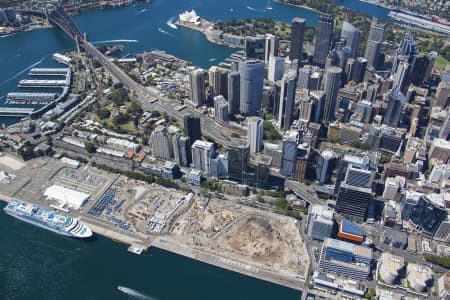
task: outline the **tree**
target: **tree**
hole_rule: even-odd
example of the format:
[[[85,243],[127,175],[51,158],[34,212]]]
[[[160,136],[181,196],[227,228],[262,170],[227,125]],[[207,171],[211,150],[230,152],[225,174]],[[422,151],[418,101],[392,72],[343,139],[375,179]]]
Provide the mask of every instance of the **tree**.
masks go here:
[[[96,152],[96,148],[94,144],[91,142],[86,142],[84,146],[85,146],[85,150],[89,153],[94,153]]]
[[[351,146],[358,149],[365,150],[371,150],[371,147],[368,145],[359,141],[354,141],[356,142],[351,143]]]
[[[123,89],[116,89],[111,93],[111,97],[114,104],[114,105],[118,106],[122,105],[128,100],[128,96],[127,95]]]
[[[130,116],[127,114],[123,114],[121,113],[113,117],[112,121],[113,125],[118,126],[125,124],[130,121]]]
[[[391,155],[381,154],[380,161],[380,163],[385,164],[391,161]]]
[[[450,268],[450,257],[446,256],[441,256],[429,255],[425,255],[425,259],[430,262],[438,265],[445,268]]]
[[[101,109],[100,109],[96,111],[96,115],[102,120],[107,119],[110,117],[110,111],[107,109],[103,108]]]
[[[266,121],[263,123],[264,131],[264,139],[271,140],[269,141],[277,140],[281,138],[281,136],[277,130],[272,124],[271,122]]]
[[[128,113],[133,114],[140,114],[144,111],[143,110],[138,102],[134,101],[132,101],[129,106],[127,110]]]

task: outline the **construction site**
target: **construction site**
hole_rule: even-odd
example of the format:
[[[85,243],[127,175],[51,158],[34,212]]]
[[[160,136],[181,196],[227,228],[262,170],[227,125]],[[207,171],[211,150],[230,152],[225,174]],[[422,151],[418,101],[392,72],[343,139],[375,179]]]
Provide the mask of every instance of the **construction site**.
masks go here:
[[[205,206],[196,204],[176,221],[171,229],[174,239],[201,249],[218,253],[222,256],[250,264],[261,268],[279,272],[291,277],[305,276],[309,265],[307,251],[294,219],[259,210],[227,201],[213,199]]]
[[[245,274],[294,288],[300,288],[301,280],[307,277],[309,257],[296,220],[292,218],[242,205],[233,200],[216,199],[203,196],[200,190],[188,191],[176,190],[114,174],[67,159],[58,159],[49,157],[33,159],[25,163],[17,157],[0,155],[0,199],[8,201],[14,198],[47,206],[81,218],[94,232],[135,247],[140,253],[149,247],[153,246]]]

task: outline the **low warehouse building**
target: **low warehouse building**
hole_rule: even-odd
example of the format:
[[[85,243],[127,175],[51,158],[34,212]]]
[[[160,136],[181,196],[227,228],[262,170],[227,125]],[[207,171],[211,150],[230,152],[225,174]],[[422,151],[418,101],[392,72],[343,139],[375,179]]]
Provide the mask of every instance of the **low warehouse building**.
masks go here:
[[[53,185],[45,190],[44,196],[49,200],[55,200],[60,204],[74,209],[78,209],[83,206],[90,197],[88,194],[70,189],[57,185]]]

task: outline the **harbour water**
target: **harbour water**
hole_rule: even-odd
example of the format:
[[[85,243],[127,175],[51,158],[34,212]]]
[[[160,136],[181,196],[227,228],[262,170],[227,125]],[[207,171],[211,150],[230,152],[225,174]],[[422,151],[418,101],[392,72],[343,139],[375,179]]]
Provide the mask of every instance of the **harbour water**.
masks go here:
[[[300,299],[301,294],[297,291],[275,285],[175,255],[158,249],[151,249],[140,257],[126,251],[127,247],[104,238],[100,237],[92,241],[83,241],[64,237],[12,218],[0,210],[0,299],[38,299],[42,300],[71,299],[77,300],[86,299],[137,299],[170,300],[186,299],[207,300],[211,299],[224,300],[234,299],[261,300],[267,299],[294,300]],[[121,292],[117,289],[119,285],[133,290],[128,294]],[[5,206],[1,202],[0,209]]]
[[[186,1],[176,0],[167,0],[161,1],[155,0],[154,3],[88,12],[74,17],[77,23],[83,32],[87,32],[90,40],[99,44],[121,44],[125,46],[123,55],[154,49],[163,50],[184,59],[191,61],[196,65],[207,67],[229,56],[235,50],[210,43],[201,33],[182,28],[174,29],[168,24],[168,20],[173,20],[182,12],[186,10],[195,9],[199,15],[207,19],[224,21],[234,19],[268,17],[278,21],[289,22],[295,17],[306,18],[308,26],[316,26],[318,14],[310,10],[284,5],[274,2],[270,2],[271,10],[264,9],[269,3],[265,0],[239,0],[219,1],[197,0]],[[52,27],[48,29],[20,33],[0,38],[0,96],[0,104],[4,102],[7,93],[18,90],[16,86],[19,80],[27,77],[28,70],[34,66],[47,67],[56,65],[51,59],[51,55],[55,52],[73,49],[73,43],[62,33]],[[387,18],[388,10],[372,4],[355,0],[333,0],[339,5],[360,10],[367,14],[382,18]],[[17,119],[0,118],[0,123],[10,124],[17,121]]]
[[[62,237],[11,218],[0,211],[0,299],[189,299],[300,299],[300,293],[295,291],[187,259],[153,248],[141,257],[128,253],[125,246],[100,237],[96,240],[87,242]],[[264,10],[267,0],[234,0],[222,1],[200,0],[187,1],[175,0],[156,1],[148,4],[85,13],[74,17],[81,30],[87,32],[91,41],[99,43],[123,44],[125,48],[123,55],[153,49],[163,50],[202,67],[207,67],[229,56],[235,50],[209,43],[201,33],[182,28],[174,29],[166,23],[185,10],[195,9],[200,16],[212,20],[225,20],[262,17],[270,17],[275,20],[289,22],[295,17],[306,18],[308,26],[315,26],[318,17],[317,12],[271,2],[272,10]],[[4,101],[8,92],[20,90],[16,87],[19,80],[27,77],[28,70],[32,67],[53,67],[58,65],[50,59],[53,53],[73,49],[73,43],[62,33],[55,29],[46,29],[21,33],[0,38],[0,104]],[[374,5],[361,2],[366,13],[377,12],[380,18],[386,12],[373,10]],[[116,289],[119,285],[140,293],[128,295]],[[9,124],[18,119],[0,119],[0,123]],[[353,5],[353,0],[341,0],[342,5]],[[159,32],[159,28],[163,28],[166,33]]]

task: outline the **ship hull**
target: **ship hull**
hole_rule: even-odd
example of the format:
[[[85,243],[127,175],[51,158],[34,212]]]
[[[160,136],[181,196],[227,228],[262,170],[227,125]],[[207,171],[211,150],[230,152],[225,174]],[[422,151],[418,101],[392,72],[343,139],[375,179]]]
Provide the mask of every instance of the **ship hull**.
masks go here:
[[[55,233],[61,235],[71,237],[77,238],[73,235],[68,232],[64,232],[51,227],[45,225],[20,215],[10,211],[8,209],[4,209],[5,213],[17,219],[22,221],[36,226],[41,228]]]

